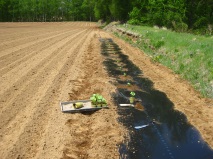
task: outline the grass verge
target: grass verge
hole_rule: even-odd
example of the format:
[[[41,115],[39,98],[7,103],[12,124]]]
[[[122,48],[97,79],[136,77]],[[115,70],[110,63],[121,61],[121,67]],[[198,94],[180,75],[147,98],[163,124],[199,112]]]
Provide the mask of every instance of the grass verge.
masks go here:
[[[115,32],[116,36],[120,37],[128,42],[144,51],[147,54],[149,54],[154,62],[158,62],[170,68],[176,73],[181,75],[185,79],[191,82],[195,89],[197,90],[205,97],[213,98],[213,36],[201,36],[185,33],[179,33],[168,30],[156,28],[147,27],[143,26],[123,25],[118,25],[117,27],[133,32],[140,35],[140,37],[133,41],[130,37]]]

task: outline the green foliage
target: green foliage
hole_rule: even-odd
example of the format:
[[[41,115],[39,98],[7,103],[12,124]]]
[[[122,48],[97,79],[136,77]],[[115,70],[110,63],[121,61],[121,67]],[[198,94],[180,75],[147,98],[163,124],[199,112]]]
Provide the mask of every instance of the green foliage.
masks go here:
[[[133,97],[136,95],[135,92],[130,92],[130,95]]]
[[[183,1],[185,0],[175,0],[177,1],[169,0],[160,0],[156,1],[152,0],[134,0],[132,3],[133,10],[129,13],[129,18],[128,23],[131,24],[137,24],[135,25],[141,24],[152,25],[150,26],[156,25],[160,27],[165,26],[165,27],[174,29],[176,31],[181,32],[185,32],[189,29],[196,29],[196,32],[199,33],[205,34],[207,32],[212,32],[212,31],[208,29],[209,24],[213,24],[213,18],[212,14],[213,10],[213,3],[210,2],[210,0],[205,1],[195,0]]]
[[[178,32],[187,32],[188,29],[188,25],[186,23],[182,22],[177,23],[174,21],[172,22],[173,28],[174,30]]]
[[[162,39],[154,42],[153,41],[153,46],[157,49],[158,49],[164,45],[165,43]]]
[[[203,26],[207,26],[208,24],[208,19],[205,17],[200,17],[196,20],[198,21],[195,21],[194,26],[196,28],[202,28]]]
[[[213,41],[211,36],[201,36],[185,33],[181,33],[173,32],[169,30],[165,30],[158,28],[154,28],[143,26],[138,26],[128,25],[128,29],[127,27],[124,28],[133,31],[137,34],[141,35],[141,37],[136,44],[132,40],[131,43],[138,47],[151,56],[153,61],[161,63],[169,68],[171,68],[173,71],[191,82],[191,83],[196,89],[200,91],[203,96],[213,97],[213,91],[212,87],[213,79],[213,58],[212,54],[213,46]],[[118,27],[124,27],[122,24]]]
[[[132,8],[134,9],[129,13],[130,20],[127,22],[130,24],[137,25],[141,24],[140,17],[141,19],[140,10],[136,7]]]
[[[209,0],[204,1],[198,0],[187,0],[189,1],[181,0],[113,0],[0,0],[0,21],[65,21],[69,20],[76,21],[76,20],[80,21],[84,20],[85,21],[104,20],[105,22],[118,21],[124,22],[128,21],[129,24],[135,24],[139,25],[143,24],[154,26],[152,25],[156,25],[160,27],[165,26],[165,27],[174,29],[175,31],[184,32],[188,30],[188,29],[193,30],[197,33],[207,34],[212,34],[212,29],[208,29],[213,23],[213,3]]]
[[[1,12],[0,17],[0,21],[55,21],[76,20],[94,20],[94,8],[95,0],[0,0],[0,10]]]
[[[161,55],[156,55],[158,56],[154,56],[152,60],[155,62],[160,62],[160,60],[164,57]]]
[[[103,107],[107,106],[107,102],[105,98],[103,98],[103,96],[99,94],[93,94],[90,98],[92,105],[96,107]]]
[[[190,0],[185,2],[186,10],[186,16],[187,18],[186,23],[188,24],[189,28],[193,29],[197,29],[205,27],[206,28],[208,24],[212,24],[213,22],[212,12],[213,10],[213,5],[212,1],[208,0],[204,1],[198,0]]]

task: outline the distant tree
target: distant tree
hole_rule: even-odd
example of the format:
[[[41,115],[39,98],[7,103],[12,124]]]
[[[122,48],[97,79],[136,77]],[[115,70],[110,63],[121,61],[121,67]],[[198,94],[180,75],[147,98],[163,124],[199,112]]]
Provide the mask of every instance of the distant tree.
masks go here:
[[[204,31],[208,28],[212,31],[213,19],[213,0],[0,0],[0,21],[59,21],[72,20],[74,21],[79,20],[92,21],[101,19],[109,22],[115,20],[125,21],[129,20],[129,23],[136,24],[152,25],[165,26],[174,29],[178,31],[186,31],[189,26],[189,29],[200,30],[200,29]]]
[[[184,0],[175,0],[177,1],[171,0],[135,0],[132,2],[133,8],[133,10],[129,13],[130,17],[130,23],[154,25],[172,27],[174,23],[179,24],[179,23],[183,24],[186,19],[185,12],[185,5]]]
[[[211,0],[187,0],[186,3],[186,15],[188,19],[187,23],[188,23],[190,28],[194,28],[195,29],[204,27],[208,25],[209,24],[213,24],[213,1]]]
[[[109,6],[110,12],[114,20],[126,21],[128,18],[128,13],[131,11],[132,7],[131,9],[131,4],[130,0],[112,0]]]
[[[69,15],[71,16],[71,20],[75,21],[78,20],[76,21],[81,20],[83,19],[82,16],[82,12],[83,14],[82,8],[83,0],[73,0],[70,2],[70,6]]]
[[[129,14],[129,18],[130,18],[129,22],[130,24],[134,24],[137,25],[142,24],[142,17],[140,9],[136,7],[133,7],[133,9]]]
[[[95,3],[94,12],[96,20],[102,19],[102,20],[106,21],[110,21],[112,18],[109,8],[110,4],[111,4],[111,0],[97,0]]]
[[[95,1],[93,0],[84,0],[81,7],[83,11],[83,19],[87,21],[93,21],[95,19],[94,15],[94,11]]]

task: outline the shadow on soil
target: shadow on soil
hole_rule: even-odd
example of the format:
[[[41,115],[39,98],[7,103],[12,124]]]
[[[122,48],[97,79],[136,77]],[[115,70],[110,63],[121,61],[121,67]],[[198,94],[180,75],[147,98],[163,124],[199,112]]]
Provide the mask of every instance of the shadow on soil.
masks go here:
[[[193,126],[188,123],[186,116],[182,113],[173,109],[173,103],[168,98],[165,93],[158,91],[153,88],[153,82],[143,76],[143,72],[128,59],[128,56],[124,55],[118,45],[113,42],[112,39],[100,39],[102,51],[101,52],[105,57],[104,65],[105,65],[109,75],[115,79],[111,82],[117,87],[117,93],[113,94],[114,101],[118,104],[116,105],[129,103],[130,92],[134,91],[136,95],[135,97],[141,102],[134,103],[136,108],[126,107],[118,107],[118,112],[120,116],[118,120],[129,130],[129,135],[124,143],[120,145],[119,150],[121,159],[213,159],[213,151],[201,137],[198,131]],[[137,126],[141,126],[142,127],[136,130]]]

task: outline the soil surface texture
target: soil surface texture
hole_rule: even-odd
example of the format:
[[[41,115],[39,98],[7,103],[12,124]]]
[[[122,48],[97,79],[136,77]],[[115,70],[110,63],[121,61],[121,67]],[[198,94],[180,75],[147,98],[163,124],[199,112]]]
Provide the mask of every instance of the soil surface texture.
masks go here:
[[[117,107],[113,102],[111,95],[116,89],[103,64],[104,58],[101,54],[100,38],[111,38],[121,48],[123,53],[129,56],[130,60],[142,70],[144,75],[153,81],[155,88],[165,93],[174,104],[175,109],[183,112],[187,117],[190,123],[198,129],[206,142],[213,148],[213,104],[212,100],[203,98],[185,81],[168,69],[156,63],[151,62],[150,58],[138,49],[115,37],[112,34],[99,29],[95,23],[83,22],[59,22],[57,23],[0,23],[0,120],[0,158],[5,159],[29,159],[33,158],[44,159],[110,159],[119,159],[119,144],[122,143],[127,132],[123,126],[117,121],[118,115],[116,111]],[[103,95],[108,102],[109,108],[90,113],[77,113],[73,114],[67,113],[62,113],[59,105],[60,101],[81,100],[88,99],[94,93],[99,93]]]

